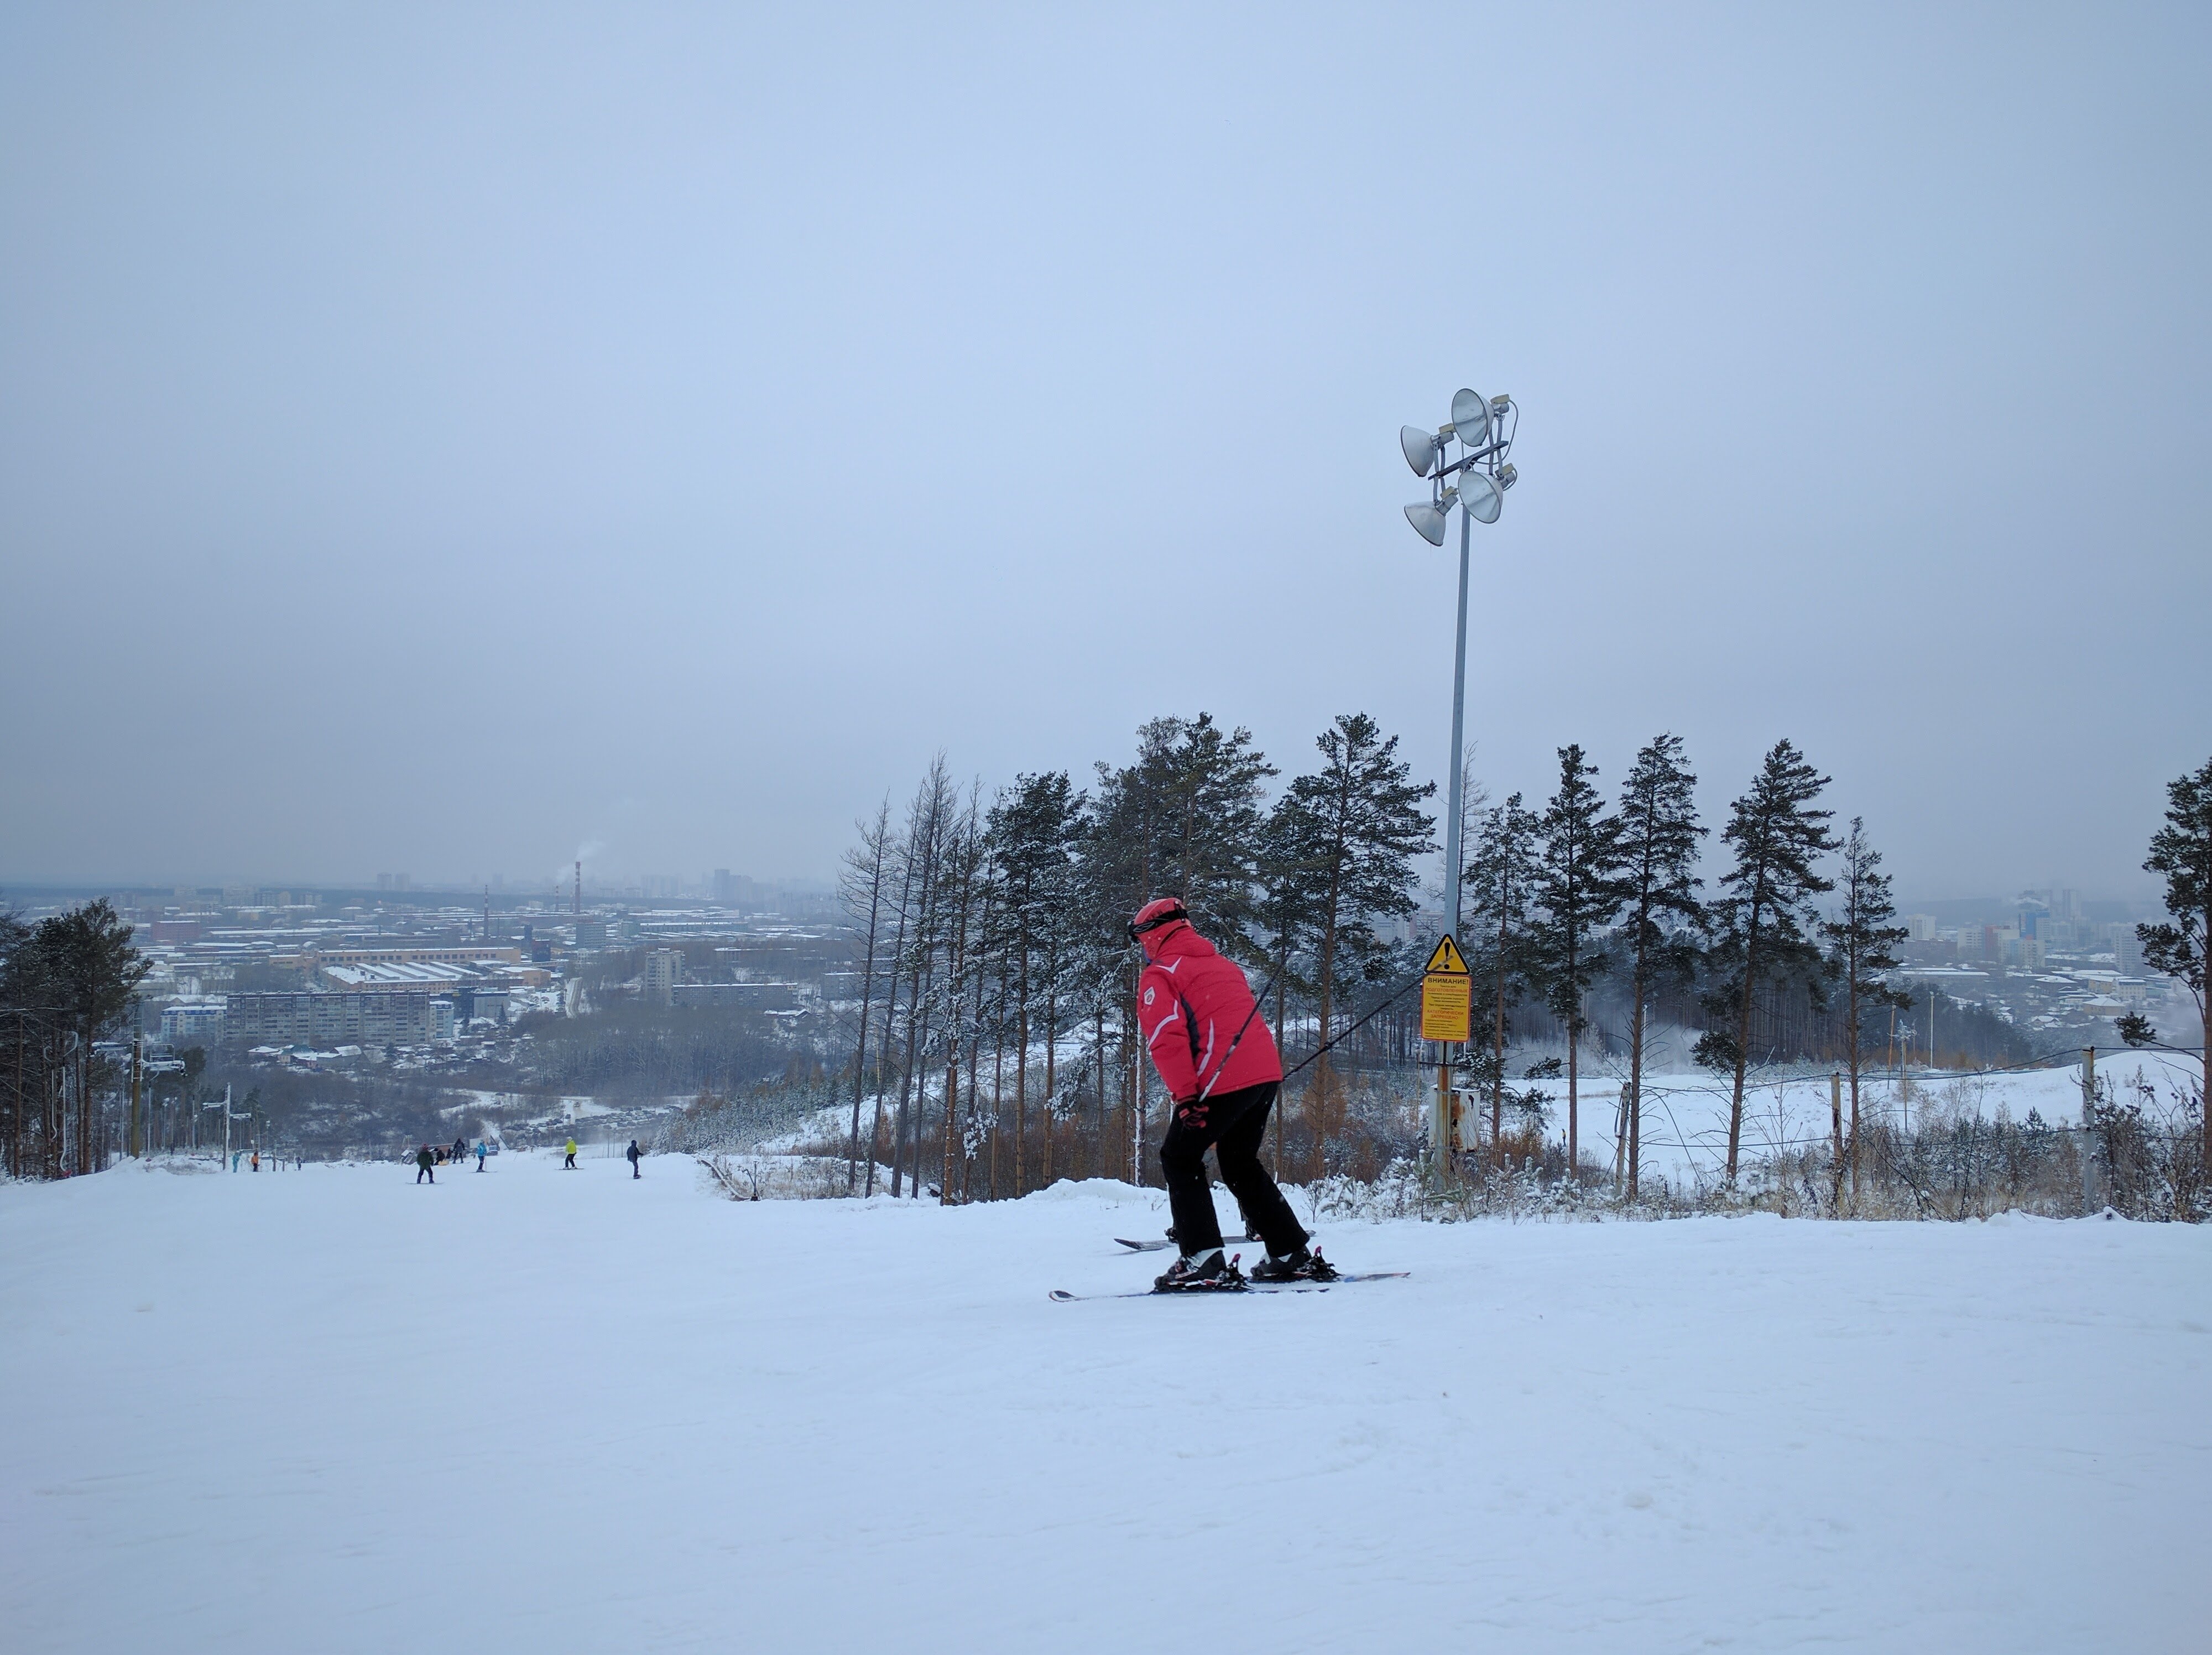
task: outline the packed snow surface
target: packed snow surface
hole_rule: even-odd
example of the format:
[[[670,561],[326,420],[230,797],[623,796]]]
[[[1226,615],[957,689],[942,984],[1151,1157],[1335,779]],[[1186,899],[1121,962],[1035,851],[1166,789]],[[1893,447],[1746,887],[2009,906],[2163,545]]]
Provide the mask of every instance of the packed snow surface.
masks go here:
[[[2100,1220],[1856,1225],[1760,1218],[1656,1223],[1339,1224],[1323,1238],[1346,1266],[1414,1274],[1309,1293],[1048,1303],[1046,1292],[1139,1288],[1164,1257],[1122,1254],[1110,1238],[1162,1229],[1158,1193],[1095,1183],[979,1208],[720,1199],[693,1165],[508,1154],[416,1186],[411,1165],[189,1176],[137,1169],[0,1194],[0,1640],[10,1652],[769,1650],[1108,1652],[2207,1649],[2201,1542],[2212,1507],[2205,1390],[2212,1345],[2212,1232]]]

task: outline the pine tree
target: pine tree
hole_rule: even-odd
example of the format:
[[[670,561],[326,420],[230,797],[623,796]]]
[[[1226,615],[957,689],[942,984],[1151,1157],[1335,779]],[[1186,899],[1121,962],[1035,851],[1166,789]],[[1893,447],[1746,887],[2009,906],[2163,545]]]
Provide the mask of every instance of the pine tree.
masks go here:
[[[1263,782],[1279,772],[1255,748],[1249,729],[1224,732],[1203,711],[1194,720],[1159,717],[1139,727],[1138,759],[1127,768],[1098,765],[1101,811],[1096,824],[1121,874],[1130,911],[1153,897],[1173,895],[1183,902],[1198,929],[1231,949],[1241,948],[1252,910]]]
[[[1109,1130],[1109,1116],[1120,1099],[1130,1097],[1138,1054],[1131,1025],[1133,1003],[1135,951],[1128,946],[1125,928],[1128,918],[1142,903],[1150,876],[1140,858],[1141,838],[1130,830],[1134,816],[1129,772],[1101,764],[1097,766],[1097,782],[1075,824],[1066,972],[1091,1028],[1090,1064],[1097,1082],[1095,1134],[1097,1177],[1125,1175],[1141,1183],[1141,1162],[1132,1164],[1124,1151],[1125,1140]]]
[[[1004,889],[1000,873],[986,837],[977,878],[977,897],[964,1018],[968,1031],[969,1121],[963,1130],[961,1179],[963,1201],[970,1199],[975,1159],[979,1148],[987,1153],[987,1196],[997,1196],[997,1153],[1003,1077],[1003,996],[1005,980]],[[994,1076],[989,1114],[980,1125],[981,1045],[987,1024],[993,1034]]]
[[[37,1171],[46,1177],[102,1171],[105,1150],[96,1117],[98,1080],[106,1063],[96,1045],[118,1025],[151,966],[131,944],[131,931],[104,897],[42,920],[27,931],[17,924],[0,939],[0,1004],[15,1010],[16,1062],[28,1072],[16,1090],[13,1126],[19,1137],[29,1129],[27,1096],[35,1078],[40,1098]],[[19,1147],[9,1157],[20,1171],[27,1159]],[[65,1110],[51,1107],[58,1086],[68,1101]]]
[[[1882,859],[1866,839],[1862,818],[1854,817],[1842,849],[1840,910],[1822,928],[1828,940],[1831,971],[1842,984],[1844,999],[1844,1056],[1850,1100],[1848,1138],[1839,1111],[1832,1123],[1836,1153],[1835,1186],[1840,1196],[1844,1165],[1850,1164],[1856,1200],[1860,1139],[1863,1019],[1867,1013],[1885,1007],[1907,1007],[1910,997],[1890,985],[1884,974],[1900,964],[1893,949],[1906,939],[1907,931],[1891,923],[1896,917],[1889,877],[1878,871]]]
[[[1686,933],[1705,924],[1695,870],[1698,841],[1704,835],[1693,801],[1697,777],[1686,765],[1680,738],[1664,733],[1639,750],[1622,791],[1618,813],[1626,914],[1622,942],[1632,961],[1629,1072],[1623,1106],[1626,1198],[1632,1202],[1638,1198],[1640,1162],[1641,1091],[1646,1020],[1650,998],[1662,982],[1687,979],[1694,963],[1694,948]]]
[[[1322,929],[1323,883],[1316,876],[1325,860],[1323,845],[1317,842],[1318,823],[1298,799],[1286,793],[1270,812],[1261,834],[1258,866],[1258,896],[1255,921],[1273,986],[1272,1025],[1289,1062],[1285,1013],[1291,995],[1310,997],[1316,991],[1312,964]],[[1281,1165],[1285,1110],[1273,1110],[1276,1164]]]
[[[914,812],[910,807],[905,831],[891,847],[890,855],[899,873],[899,893],[895,907],[896,928],[888,963],[884,1035],[878,1045],[877,1076],[863,1195],[872,1198],[875,1191],[878,1147],[883,1141],[884,1107],[893,1037],[896,1028],[900,977],[907,957],[906,942],[913,913],[913,898],[919,860],[915,855]],[[912,1022],[912,1007],[909,1001],[908,1022]]]
[[[2199,1101],[2203,1117],[2203,1164],[2212,1167],[2212,981],[2208,981],[2208,961],[2212,959],[2212,760],[2197,771],[2169,782],[2166,824],[2153,836],[2144,868],[2164,876],[2167,921],[2136,927],[2147,966],[2182,981],[2196,1000],[2203,1039]],[[2139,1017],[2130,1019],[2139,1039],[2153,1038],[2154,1031]]]
[[[1814,867],[1818,857],[1838,848],[1826,825],[1833,812],[1810,808],[1830,779],[1818,775],[1786,738],[1769,751],[1748,792],[1733,802],[1723,840],[1735,849],[1735,864],[1719,883],[1724,894],[1712,907],[1722,981],[1706,1003],[1727,1025],[1706,1031],[1697,1044],[1697,1061],[1707,1067],[1732,1073],[1732,1090],[1726,1177],[1733,1183],[1738,1172],[1744,1092],[1758,989],[1796,972],[1816,972],[1821,961],[1806,932],[1818,922],[1807,910],[1809,898],[1833,888]]]
[[[981,911],[990,907],[989,850],[981,819],[980,783],[971,783],[967,805],[949,837],[946,851],[945,992],[946,1009],[943,1037],[946,1061],[939,1195],[941,1206],[955,1202],[956,1157],[964,1137],[960,1129],[960,1076],[963,1041],[975,1031],[968,1010],[971,996],[988,969],[982,942]],[[915,1174],[917,1194],[920,1190],[920,1153],[917,1146]]]
[[[1502,1127],[1508,1013],[1528,994],[1534,976],[1531,911],[1540,823],[1516,792],[1504,804],[1484,812],[1464,874],[1463,922],[1469,934],[1459,940],[1492,1010],[1492,1050],[1488,1068],[1492,1090],[1491,1141],[1495,1148]]]
[[[39,984],[40,962],[31,945],[33,933],[12,913],[0,910],[0,1013],[9,1044],[0,1062],[0,1077],[9,1085],[9,1111],[4,1138],[0,1138],[0,1172],[9,1177],[29,1177],[46,1170],[33,1159],[33,1115],[30,1104],[33,1081],[43,1081],[43,1043],[33,1042],[30,1009],[47,1003]]]
[[[1043,997],[1045,1071],[1042,1104],[1045,1129],[1040,1176],[1044,1187],[1054,1181],[1054,1133],[1061,1114],[1059,1049],[1063,1020],[1070,1006],[1080,994],[1083,918],[1075,902],[1079,888],[1076,862],[1086,800],[1081,792],[1069,792],[1061,801],[1055,826],[1059,853],[1048,861],[1037,887],[1042,912],[1036,933],[1041,950],[1040,983]]]
[[[1570,1177],[1578,1176],[1578,1048],[1588,1025],[1586,1004],[1589,989],[1607,962],[1601,938],[1619,912],[1626,894],[1620,879],[1620,823],[1604,813],[1602,798],[1590,782],[1597,767],[1588,764],[1578,744],[1559,749],[1560,783],[1540,819],[1534,889],[1533,954],[1547,1007],[1566,1027],[1568,1097],[1567,1144]]]
[[[1419,809],[1419,802],[1434,794],[1435,783],[1413,783],[1408,765],[1396,758],[1398,737],[1385,737],[1370,715],[1340,715],[1315,743],[1325,761],[1318,772],[1294,779],[1286,793],[1287,832],[1305,849],[1306,900],[1317,914],[1315,963],[1320,1046],[1326,1049],[1339,982],[1379,977],[1390,946],[1373,928],[1375,919],[1407,916],[1417,908],[1415,858],[1433,850],[1433,818]],[[1316,1063],[1314,1166],[1320,1174],[1332,1105],[1329,1064],[1325,1050]]]
[[[1179,739],[1169,751],[1163,794],[1162,852],[1172,880],[1172,893],[1181,897],[1202,931],[1233,952],[1243,945],[1253,908],[1257,852],[1263,821],[1260,803],[1265,782],[1279,773],[1255,747],[1250,731],[1241,727],[1225,733],[1204,712],[1180,729]]]
[[[989,847],[999,870],[1006,937],[1013,967],[1016,1056],[1014,1151],[1014,1195],[1028,1192],[1029,1062],[1031,1009],[1041,994],[1048,1005],[1048,1050],[1057,1031],[1057,971],[1080,799],[1065,772],[1019,776],[991,809],[988,830]],[[1047,1084],[1048,1139],[1051,1084]]]
[[[1150,898],[1171,894],[1182,900],[1196,927],[1233,957],[1252,952],[1245,926],[1252,912],[1262,782],[1276,773],[1243,728],[1224,733],[1203,712],[1195,720],[1161,717],[1139,727],[1137,762],[1123,768],[1098,764],[1096,798],[1084,832],[1085,903],[1100,933],[1092,944],[1109,943],[1122,981],[1121,995],[1133,1003],[1142,957],[1122,946],[1127,917]],[[1145,1181],[1139,1142],[1146,1123],[1148,1068],[1124,1010],[1118,1017],[1121,1089],[1133,1111],[1131,1148],[1134,1179]],[[1094,975],[1093,989],[1103,995],[1107,985]],[[1103,1007],[1096,1023],[1103,1039]]]
[[[840,891],[842,903],[862,943],[863,965],[860,1019],[855,1056],[847,1185],[848,1196],[855,1192],[858,1181],[860,1116],[866,1079],[869,1026],[873,1004],[888,866],[892,849],[889,797],[886,794],[874,821],[857,823],[860,843],[846,853]]]
[[[957,794],[941,752],[935,757],[908,809],[903,856],[912,873],[912,924],[906,932],[905,967],[908,978],[908,1013],[899,1096],[894,1124],[891,1194],[895,1199],[902,1194],[903,1170],[910,1147],[918,1156],[919,1135],[913,1128],[920,1108],[913,1089],[918,1067],[925,1065],[938,1010],[939,967],[946,915],[942,879],[945,856],[957,825]]]

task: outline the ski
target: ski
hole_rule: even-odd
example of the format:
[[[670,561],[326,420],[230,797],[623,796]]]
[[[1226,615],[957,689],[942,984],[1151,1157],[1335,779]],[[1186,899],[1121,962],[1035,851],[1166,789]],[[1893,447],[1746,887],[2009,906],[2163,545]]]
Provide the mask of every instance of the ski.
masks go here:
[[[1304,1280],[1279,1282],[1246,1281],[1242,1287],[1164,1292],[1155,1289],[1097,1293],[1078,1293],[1059,1289],[1050,1290],[1048,1297],[1054,1302],[1075,1302],[1111,1299],[1158,1298],[1197,1298],[1234,1295],[1245,1293],[1325,1292],[1334,1287],[1352,1282],[1409,1278],[1411,1271],[1345,1272],[1328,1281]]]
[[[1143,1252],[1165,1250],[1174,1244],[1170,1239],[1139,1240],[1114,1237],[1118,1244],[1135,1251]],[[1248,1235],[1241,1238],[1225,1238],[1225,1242],[1231,1244],[1239,1241],[1247,1244],[1258,1244],[1261,1238]]]

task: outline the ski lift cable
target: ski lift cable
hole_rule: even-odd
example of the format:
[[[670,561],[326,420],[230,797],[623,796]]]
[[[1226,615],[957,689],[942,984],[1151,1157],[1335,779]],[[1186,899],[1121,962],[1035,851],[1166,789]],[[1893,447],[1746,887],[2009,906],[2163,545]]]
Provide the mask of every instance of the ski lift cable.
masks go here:
[[[1283,1078],[1284,1084],[1338,1044],[1347,1037],[1420,984],[1423,979],[1421,975],[1416,975],[1407,983],[1353,1023],[1348,1025],[1285,1073]]]

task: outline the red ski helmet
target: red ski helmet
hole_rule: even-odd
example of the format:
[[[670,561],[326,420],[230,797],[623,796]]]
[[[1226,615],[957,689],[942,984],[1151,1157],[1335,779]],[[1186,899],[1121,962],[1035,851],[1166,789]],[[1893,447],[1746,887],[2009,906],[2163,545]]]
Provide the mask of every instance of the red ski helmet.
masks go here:
[[[1127,934],[1132,942],[1137,941],[1143,934],[1176,922],[1188,922],[1188,915],[1181,900],[1173,897],[1153,899],[1140,909],[1127,926]]]

